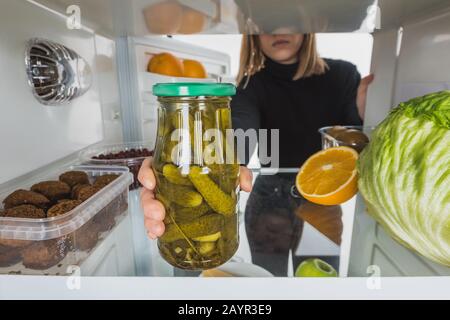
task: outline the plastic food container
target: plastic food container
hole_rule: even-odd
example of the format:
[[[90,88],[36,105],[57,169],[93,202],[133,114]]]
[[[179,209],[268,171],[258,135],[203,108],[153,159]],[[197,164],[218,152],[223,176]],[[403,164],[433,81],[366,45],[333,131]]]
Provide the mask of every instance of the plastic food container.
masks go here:
[[[153,152],[154,144],[148,141],[139,141],[141,142],[136,142],[120,144],[102,145],[93,146],[81,152],[79,156],[83,164],[99,165],[104,166],[123,166],[128,168],[134,177],[134,181],[130,186],[130,190],[134,190],[141,187],[137,177],[142,163],[148,156],[138,157],[128,157],[113,159],[93,159],[101,155],[116,154],[122,152],[128,152],[132,150],[142,151],[142,150],[146,149]]]
[[[361,152],[369,142],[371,134],[375,127],[365,126],[329,126],[318,129],[321,135],[322,141],[322,148],[327,149],[332,147],[345,146],[353,148],[357,151]],[[330,131],[337,129],[336,128],[345,130],[350,131],[359,131],[363,133],[368,140],[360,139],[361,137],[357,135],[355,136],[346,136],[341,134],[339,135],[334,134]]]
[[[238,213],[237,215],[239,165],[236,159],[235,148],[228,148],[233,142],[226,139],[226,130],[232,128],[229,103],[236,88],[230,84],[176,83],[172,84],[157,84],[152,92],[159,98],[157,143],[153,163],[153,167],[157,180],[156,197],[164,204],[167,214],[165,222],[166,232],[157,240],[161,255],[171,264],[181,269],[197,270],[214,268],[228,261],[238,249]],[[214,135],[215,140],[207,139]]]
[[[23,183],[0,190],[0,209],[3,209],[3,200],[10,194],[16,190],[23,189],[27,190],[36,183],[51,180],[58,180],[59,175],[68,171],[82,171],[87,174],[91,183],[98,177],[108,174],[119,175],[116,179],[89,198],[74,209],[62,215],[50,218],[37,219],[0,217],[0,274],[47,275],[66,275],[72,272],[70,266],[78,266],[89,256],[89,252],[95,248],[109,233],[112,229],[128,213],[128,188],[133,179],[127,168],[117,167],[72,166],[56,170],[52,173],[32,178]]]

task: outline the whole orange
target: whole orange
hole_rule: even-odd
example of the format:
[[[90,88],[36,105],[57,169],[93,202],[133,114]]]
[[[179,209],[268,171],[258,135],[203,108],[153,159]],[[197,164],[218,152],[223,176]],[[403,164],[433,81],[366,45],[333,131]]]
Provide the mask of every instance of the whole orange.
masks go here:
[[[184,72],[183,76],[185,77],[194,78],[207,78],[207,74],[205,69],[203,65],[199,62],[195,60],[191,60],[187,59],[183,60]]]
[[[170,76],[179,77],[183,77],[184,70],[183,63],[177,58],[173,55],[169,53],[162,53],[153,56],[150,61],[148,65],[148,71],[154,73]]]
[[[206,18],[204,14],[196,10],[188,8],[184,8],[182,16],[181,25],[177,33],[184,34],[193,34],[202,32],[205,26],[206,22]]]
[[[181,5],[174,1],[169,0],[157,3],[149,6],[144,9],[144,18],[148,28],[151,33],[158,34],[169,34],[169,35],[177,33],[182,23],[183,13],[183,9]]]

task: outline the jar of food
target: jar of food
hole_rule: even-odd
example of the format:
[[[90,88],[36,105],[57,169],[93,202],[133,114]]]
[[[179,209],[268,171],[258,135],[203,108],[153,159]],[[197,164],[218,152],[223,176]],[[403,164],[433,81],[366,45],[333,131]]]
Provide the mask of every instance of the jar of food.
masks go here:
[[[165,232],[158,242],[160,253],[170,264],[183,269],[198,270],[214,268],[228,261],[236,252],[238,245],[238,218],[237,211],[239,170],[234,143],[229,104],[236,88],[230,84],[185,83],[156,84],[153,89],[153,94],[157,96],[160,104],[158,111],[158,132],[153,167],[157,179],[156,198],[162,202],[166,209]]]

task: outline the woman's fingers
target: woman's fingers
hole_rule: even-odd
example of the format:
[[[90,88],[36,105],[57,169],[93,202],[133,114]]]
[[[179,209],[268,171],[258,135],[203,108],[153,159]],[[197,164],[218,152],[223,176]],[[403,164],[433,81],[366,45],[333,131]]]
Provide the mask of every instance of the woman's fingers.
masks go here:
[[[147,232],[148,239],[149,238],[153,240],[156,240],[158,237],[152,233],[151,232]]]
[[[152,239],[155,239],[163,235],[163,234],[165,230],[165,226],[163,222],[161,221],[153,220],[145,217],[144,221],[144,225],[147,231],[147,235]]]
[[[141,206],[143,210],[144,216],[147,218],[158,221],[163,221],[165,217],[165,209],[162,203],[155,199],[154,196],[153,192],[147,189],[143,189],[141,193]]]
[[[366,87],[370,85],[374,80],[375,79],[375,75],[373,74],[369,74],[369,75],[361,79],[361,83],[359,83],[363,86],[367,86]]]
[[[247,168],[242,166],[240,168],[240,186],[243,191],[247,192],[251,192],[252,188],[253,178],[252,172]]]
[[[156,182],[155,176],[151,167],[152,158],[148,158],[143,161],[142,165],[138,174],[138,179],[141,184],[147,189],[152,190],[155,188]]]
[[[147,234],[150,239],[156,239],[161,236],[164,232],[165,228],[163,221],[165,217],[165,209],[162,203],[155,199],[153,191],[144,187],[141,192],[141,206],[143,210],[144,216],[144,225],[147,231]],[[140,179],[142,176],[140,172]],[[145,173],[142,175],[145,177]]]
[[[368,89],[370,85],[374,80],[375,77],[373,73],[361,79],[360,84],[357,91],[357,105],[359,114],[362,119],[364,119],[365,111],[367,96]]]
[[[156,180],[151,165],[152,158],[144,160],[138,175],[138,179],[143,186],[141,193],[141,204],[144,215],[144,225],[147,231],[148,238],[155,239],[164,234],[165,228],[163,221],[165,217],[165,210],[162,203],[155,199],[154,193],[153,191],[156,185]]]
[[[140,194],[140,199],[141,207],[144,207],[144,203],[150,199],[154,199],[154,192],[151,190],[144,188],[142,188]]]
[[[160,202],[156,200],[150,200],[143,206],[144,216],[147,218],[152,219],[158,221],[163,221],[165,217],[165,211],[164,207],[161,202]]]

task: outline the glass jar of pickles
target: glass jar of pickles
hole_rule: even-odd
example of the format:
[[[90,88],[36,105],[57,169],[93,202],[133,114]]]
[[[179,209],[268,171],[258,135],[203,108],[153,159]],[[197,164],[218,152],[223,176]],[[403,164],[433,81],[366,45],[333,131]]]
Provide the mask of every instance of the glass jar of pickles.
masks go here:
[[[159,250],[164,259],[174,266],[184,269],[199,270],[214,268],[228,261],[236,252],[238,245],[238,217],[237,212],[239,169],[234,144],[229,104],[236,88],[229,84],[184,83],[156,84],[152,90],[159,100],[157,142],[154,156],[153,167],[157,181],[156,198],[162,202],[166,210],[165,233],[158,240]]]

